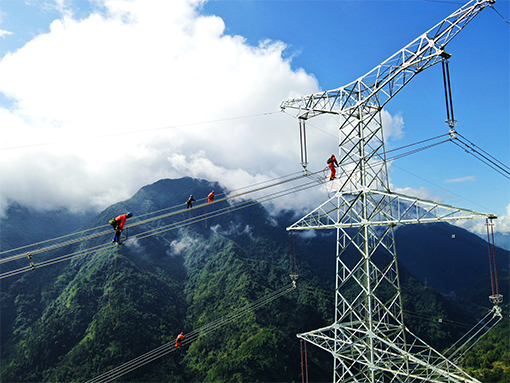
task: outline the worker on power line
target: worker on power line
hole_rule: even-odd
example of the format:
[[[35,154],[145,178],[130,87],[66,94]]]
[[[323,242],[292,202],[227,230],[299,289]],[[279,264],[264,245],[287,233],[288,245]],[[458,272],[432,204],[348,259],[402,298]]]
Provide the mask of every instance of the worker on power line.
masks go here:
[[[208,196],[208,203],[212,203],[214,199],[215,195],[215,191],[213,190]]]
[[[120,215],[110,222],[114,228],[115,232],[112,242],[114,243],[121,244],[120,240],[120,236],[123,230],[125,223],[125,221],[129,218],[133,216],[132,212],[128,212],[127,214],[122,214]]]
[[[192,202],[196,201],[193,197],[193,195],[190,195],[186,203],[187,205],[187,209],[192,208]]]
[[[182,331],[177,337],[176,339],[176,343],[175,347],[181,347],[182,345],[182,340],[186,338],[186,337]]]
[[[334,154],[333,153],[327,161],[327,164],[331,170],[330,179],[331,180],[335,179],[336,173],[335,164],[337,168],[339,165]]]

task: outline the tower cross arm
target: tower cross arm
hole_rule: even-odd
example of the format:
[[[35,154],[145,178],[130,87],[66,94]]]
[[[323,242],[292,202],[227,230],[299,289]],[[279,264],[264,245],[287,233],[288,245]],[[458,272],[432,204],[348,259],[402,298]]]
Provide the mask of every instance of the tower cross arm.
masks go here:
[[[424,223],[451,222],[455,221],[487,218],[496,219],[496,214],[483,213],[405,195],[393,192],[383,192],[374,190],[366,194],[367,206],[367,212],[370,217],[370,226],[391,226]],[[289,227],[287,231],[315,229],[345,229],[364,226],[369,223],[359,215],[361,200],[354,194],[343,194],[331,198],[320,206]]]
[[[348,110],[364,104],[368,104],[381,108],[411,80],[416,74],[441,61],[445,46],[483,9],[494,4],[496,0],[472,0],[453,13],[382,63],[360,78],[340,88],[286,100],[279,105],[281,109],[297,109],[299,118],[308,119],[321,114],[339,114],[348,113]]]

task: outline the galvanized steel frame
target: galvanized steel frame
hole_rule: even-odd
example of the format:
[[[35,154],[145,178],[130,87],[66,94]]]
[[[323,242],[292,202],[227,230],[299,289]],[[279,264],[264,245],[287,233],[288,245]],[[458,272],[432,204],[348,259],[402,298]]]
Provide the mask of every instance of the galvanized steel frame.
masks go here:
[[[395,242],[394,229],[396,225],[452,221],[466,219],[485,218],[489,215],[392,192],[389,187],[381,114],[382,107],[393,97],[418,73],[441,61],[445,46],[484,8],[493,4],[495,0],[480,0],[469,2],[364,76],[341,88],[285,101],[280,105],[282,109],[291,108],[298,110],[298,118],[305,120],[325,113],[340,115],[339,162],[339,177],[332,182],[337,192],[333,197],[289,227],[288,230],[337,229],[335,321],[331,326],[302,334],[297,336],[333,353],[334,361],[334,382],[478,382],[405,328]]]

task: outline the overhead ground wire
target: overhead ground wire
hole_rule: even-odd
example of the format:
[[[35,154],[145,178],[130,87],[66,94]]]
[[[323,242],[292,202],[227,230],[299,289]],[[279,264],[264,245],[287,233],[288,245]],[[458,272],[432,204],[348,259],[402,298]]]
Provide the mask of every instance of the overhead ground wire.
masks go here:
[[[19,149],[32,147],[43,146],[66,143],[78,141],[89,140],[96,140],[102,138],[115,137],[115,136],[131,134],[144,133],[155,131],[179,128],[214,123],[237,120],[240,119],[256,117],[280,113],[280,111],[274,111],[270,112],[265,112],[249,115],[219,119],[178,125],[155,128],[121,132],[108,134],[100,136],[86,137],[76,138],[72,139],[49,142],[30,144],[11,147],[0,148],[0,151],[6,151]]]

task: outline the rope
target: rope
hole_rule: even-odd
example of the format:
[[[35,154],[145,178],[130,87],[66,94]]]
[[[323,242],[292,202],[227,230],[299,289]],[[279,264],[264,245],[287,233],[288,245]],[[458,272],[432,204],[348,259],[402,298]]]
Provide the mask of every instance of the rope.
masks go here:
[[[213,331],[231,322],[247,313],[255,310],[269,303],[290,292],[295,288],[295,284],[291,283],[261,298],[256,301],[217,319],[185,335],[187,337],[182,341],[183,346],[191,343],[201,336],[204,336]],[[110,382],[130,372],[172,352],[177,350],[174,340],[163,345],[115,368],[88,381],[87,383],[103,383]]]
[[[39,245],[45,243],[56,241],[61,239],[66,238],[87,232],[97,229],[109,226],[111,225],[107,224],[105,225],[104,225],[93,228],[86,229],[81,231],[75,232],[59,237],[42,241],[40,242],[27,245],[7,250],[2,251],[1,250],[0,255],[6,254],[14,251],[18,251],[23,249],[30,248],[36,246],[39,248]],[[2,259],[0,259],[0,263],[4,263],[6,258]]]
[[[465,356],[480,340],[483,336],[484,336],[496,326],[503,318],[501,315],[498,320],[494,322],[492,326],[485,331],[485,333],[478,337],[462,354],[457,358],[456,363],[457,364],[459,360]]]
[[[446,354],[451,350],[455,348],[456,348],[457,344],[463,340],[463,339],[469,335],[471,331],[472,331],[485,321],[487,317],[491,314],[492,311],[489,311],[486,315],[479,320],[473,327],[460,338],[451,346],[446,350],[445,350],[444,354]],[[469,338],[465,343],[464,341],[464,346],[468,341],[469,343]],[[484,326],[480,327],[483,328],[483,327]],[[470,339],[472,338],[471,336]]]
[[[238,191],[246,189],[250,187],[264,185],[257,188],[235,194],[216,200],[215,203],[245,196],[245,195],[290,182],[298,180],[305,176],[309,178],[324,171],[320,170],[312,173],[308,173],[304,175],[299,172],[292,173],[272,180],[264,181],[254,185],[236,189]],[[110,234],[110,230],[97,233],[38,249],[28,253],[24,253],[14,256],[0,259],[0,264],[5,263],[23,258],[28,255],[31,260],[32,255],[37,254],[80,242],[99,237],[103,235]],[[85,251],[80,253],[75,253],[51,260],[35,264],[32,261],[29,266],[0,274],[0,279],[16,275],[40,267],[45,266],[86,254],[89,252]],[[183,224],[175,223],[165,227],[152,230],[159,233],[188,225],[195,222],[220,215],[219,213],[214,212],[209,215],[201,216],[201,219],[185,220]],[[125,228],[132,227],[168,217],[185,212],[187,209],[181,209],[177,211],[161,215],[135,223]],[[417,149],[396,155],[387,160],[398,159],[432,147],[448,141],[447,140],[435,143]],[[260,203],[289,194],[288,188],[286,192],[277,192],[263,198],[259,201],[253,203]],[[96,228],[84,230],[84,231],[41,242],[44,243],[64,238],[107,226],[103,225]],[[234,208],[228,207],[221,214],[237,210],[237,209],[251,206],[252,204],[238,206]],[[305,190],[311,187],[309,182],[295,188],[294,192]],[[402,147],[405,148],[443,137],[438,136],[420,142]],[[28,245],[16,249],[0,252],[0,255],[16,250],[28,248],[35,245]],[[191,209],[197,209],[209,205],[205,203]],[[144,238],[150,235],[142,233],[141,236],[139,235],[135,238]],[[177,207],[171,207],[159,211],[165,211],[169,209],[174,209]],[[322,185],[324,182],[320,180],[315,181]],[[152,215],[158,212],[153,212],[145,215]],[[274,180],[283,180],[275,183]],[[106,248],[106,246],[101,246],[98,248]],[[268,185],[269,181],[274,183]],[[470,143],[471,147],[475,145]],[[386,160],[380,159],[381,162]],[[399,149],[394,149],[391,152]]]
[[[64,255],[59,257],[44,261],[37,264],[32,267],[30,266],[22,267],[22,268],[10,271],[0,274],[0,279],[16,275],[24,272],[32,270],[36,267],[38,268],[47,266],[55,264],[63,261],[70,260],[89,254],[94,253],[97,251],[106,249],[117,245],[112,245],[109,243],[93,247],[89,249],[82,250],[69,254]]]
[[[28,255],[33,256],[33,255],[56,249],[73,244],[96,238],[107,234],[111,234],[111,231],[106,231],[102,232],[93,234],[83,237],[67,241],[57,244],[38,249],[27,253],[23,253],[18,255],[0,259],[0,264],[10,262],[19,259],[23,258]],[[22,248],[28,247],[27,245]],[[72,235],[77,235],[75,234],[69,234]],[[53,240],[48,240],[47,242]]]

